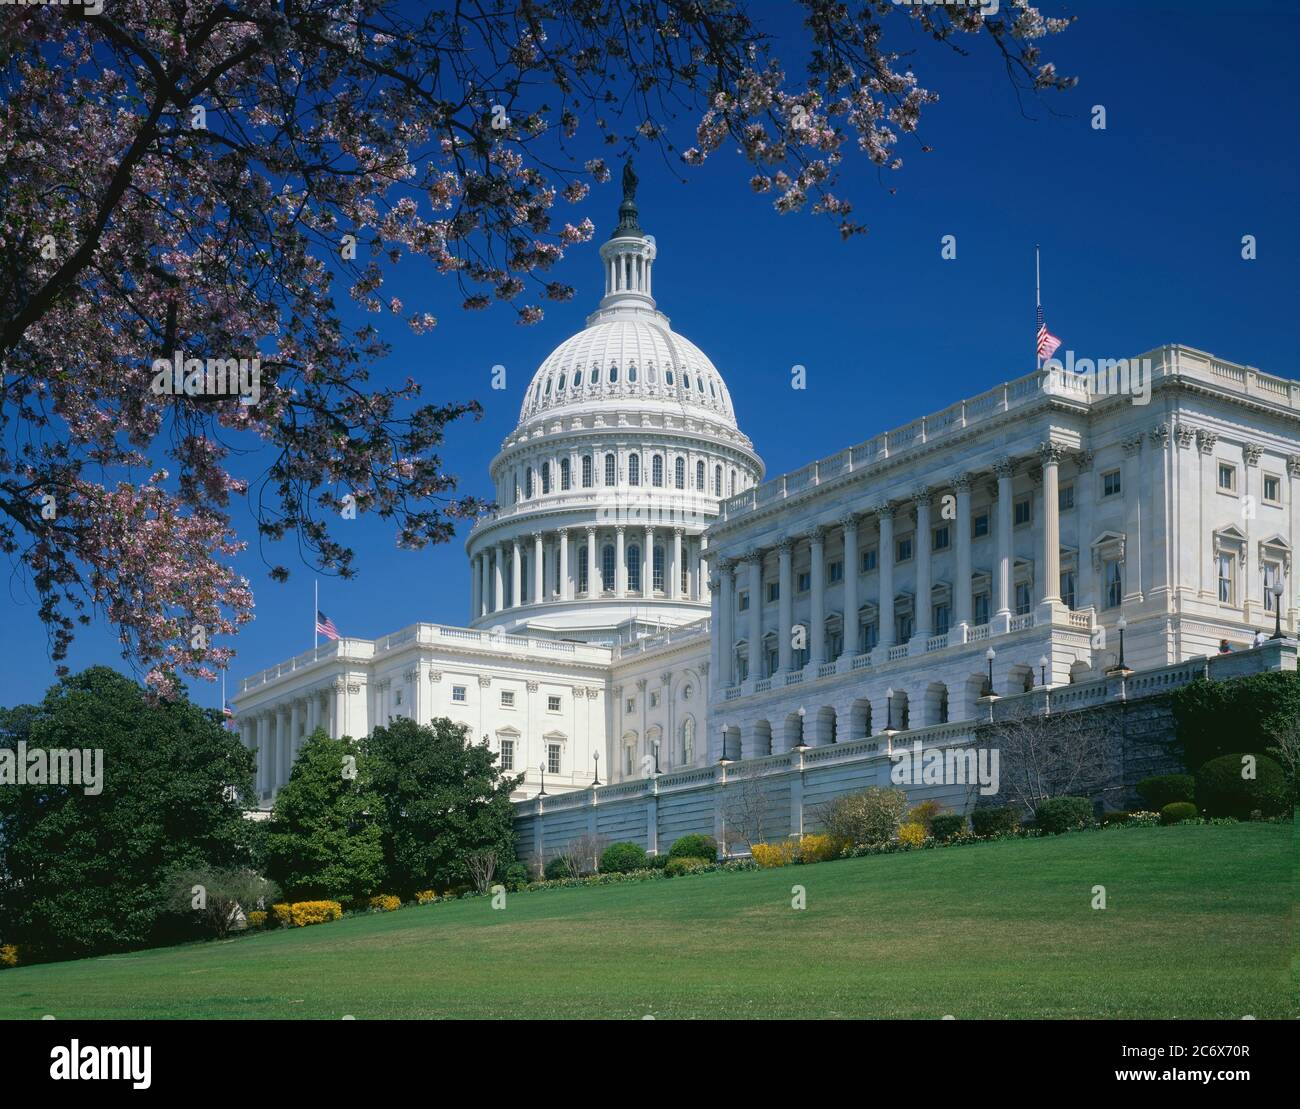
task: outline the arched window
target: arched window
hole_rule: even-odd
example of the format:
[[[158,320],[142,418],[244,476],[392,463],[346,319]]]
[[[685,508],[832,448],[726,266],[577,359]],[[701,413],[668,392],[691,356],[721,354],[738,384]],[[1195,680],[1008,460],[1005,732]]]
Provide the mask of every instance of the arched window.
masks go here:
[[[679,457],[675,461],[674,467],[675,477],[675,487],[680,490],[685,489],[685,460]]]
[[[685,389],[689,390],[691,386],[691,380],[689,374],[683,373],[683,384]]]
[[[633,365],[629,367],[628,378],[629,383],[635,383],[637,380],[637,367]]]
[[[723,469],[721,465],[715,466],[714,491],[715,496],[721,497],[723,493]]]
[[[601,576],[601,588],[605,591],[613,591],[615,580],[615,547],[607,544],[602,551]]]
[[[609,371],[609,375],[608,379],[611,384],[617,383],[618,379],[618,369],[616,365],[612,365]]]
[[[665,381],[668,386],[674,386],[674,375],[672,369],[665,370]]]
[[[625,556],[628,590],[636,592],[641,590],[641,553],[639,545],[631,544],[626,547]]]
[[[551,388],[551,382],[550,378],[547,378],[544,384],[543,393],[544,396],[549,396]]]
[[[560,487],[562,491],[566,491],[570,489],[571,483],[571,463],[569,458],[563,458],[560,462]]]
[[[616,483],[616,456],[612,453],[605,454],[605,462],[604,485],[613,487]]]
[[[557,393],[564,391],[566,383],[566,374],[561,373],[558,379],[557,388]]]
[[[663,546],[655,546],[653,550],[653,580],[652,585],[653,589],[661,592],[665,591],[665,552]]]
[[[717,395],[715,389],[714,383],[711,379],[709,382],[709,389],[710,395],[716,399]],[[563,386],[563,378],[561,378],[561,389]]]
[[[543,462],[541,469],[542,492],[545,496],[551,492],[551,470],[549,462]]]
[[[525,498],[531,498],[534,494],[533,471],[530,465],[525,472]]]
[[[581,370],[576,370],[574,374],[573,383],[575,389],[581,387],[583,374]]]
[[[704,382],[703,377],[697,375],[696,381],[697,391],[703,395],[704,389]]]
[[[628,480],[630,485],[637,486],[640,484],[640,464],[639,455],[631,454],[628,460]]]
[[[701,460],[696,463],[696,488],[701,491],[705,491],[705,463]]]
[[[695,755],[695,723],[693,717],[688,717],[682,722],[681,735],[681,760],[684,765],[689,765],[693,763]]]
[[[583,546],[578,549],[577,554],[578,561],[577,568],[577,588],[580,593],[586,593],[589,587],[588,576],[588,568],[587,547]]]
[[[652,484],[656,487],[662,487],[664,482],[664,474],[663,457],[657,454],[652,457]]]
[[[592,458],[588,455],[583,455],[581,462],[581,472],[582,488],[588,488],[592,487],[593,481],[593,471]]]

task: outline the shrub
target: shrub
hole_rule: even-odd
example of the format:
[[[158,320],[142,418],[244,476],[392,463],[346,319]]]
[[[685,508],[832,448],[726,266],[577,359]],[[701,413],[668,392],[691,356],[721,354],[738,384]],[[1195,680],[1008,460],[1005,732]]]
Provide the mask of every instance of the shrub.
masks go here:
[[[268,915],[266,911],[255,910],[250,912],[246,916],[247,926],[249,930],[257,930],[266,927]]]
[[[657,870],[664,870],[670,860],[670,855],[655,855],[647,857],[647,865],[650,869]]]
[[[809,834],[802,837],[798,845],[798,859],[801,863],[808,864],[831,860],[839,857],[842,842],[827,834]]]
[[[782,841],[775,844],[754,844],[751,849],[751,853],[754,860],[760,867],[771,868],[789,865],[794,861],[796,853],[796,844],[792,841]]]
[[[907,810],[908,803],[906,793],[899,789],[874,786],[865,791],[836,798],[825,807],[822,813],[822,823],[827,833],[838,840],[853,845],[887,842],[892,839]]]
[[[19,950],[17,945],[9,944],[4,945],[0,945],[0,968],[7,968],[17,966],[19,961]]]
[[[291,925],[291,906],[287,903],[277,903],[272,905],[272,915],[268,920],[268,924],[277,927]]]
[[[1153,827],[1160,823],[1159,813],[1142,810],[1129,812],[1128,819],[1124,822],[1126,827]]]
[[[623,873],[647,867],[647,853],[639,844],[631,842],[616,842],[606,848],[600,857],[600,870],[604,872]]]
[[[1290,792],[1281,766],[1270,757],[1255,754],[1255,775],[1253,779],[1243,778],[1244,754],[1229,754],[1206,762],[1197,773],[1195,797],[1198,805],[1209,817],[1234,817],[1247,820],[1256,810],[1264,817],[1284,814],[1291,808]]]
[[[1199,815],[1196,805],[1190,802],[1182,801],[1168,803],[1161,808],[1161,822],[1167,825],[1179,823],[1180,821],[1197,819]]]
[[[571,876],[568,858],[563,853],[554,857],[547,862],[543,870],[543,875],[546,880],[556,880]]]
[[[670,856],[663,870],[665,875],[669,878],[707,870],[713,866],[713,859],[708,859],[679,856],[675,857]]]
[[[925,800],[914,807],[907,813],[906,822],[919,824],[926,829],[927,835],[931,834],[933,818],[944,811],[943,806],[933,800]]]
[[[1128,811],[1104,812],[1100,819],[1101,825],[1104,827],[1116,826],[1125,824],[1130,821],[1131,815]]]
[[[530,877],[527,865],[519,861],[515,861],[506,867],[501,876],[501,881],[508,891],[514,892],[524,889],[528,884]]]
[[[717,855],[717,845],[715,840],[710,836],[698,833],[691,833],[679,838],[673,843],[669,852],[669,857],[682,858],[715,859]]]
[[[910,847],[920,847],[927,838],[926,830],[923,824],[912,822],[901,824],[898,830],[898,839],[900,843]]]
[[[436,890],[431,889],[417,891],[415,896],[417,904],[422,905],[433,903],[437,898]]]
[[[966,817],[959,813],[940,813],[933,817],[930,824],[931,835],[938,841],[947,842],[965,833],[966,829]]]
[[[1093,822],[1093,807],[1091,801],[1082,797],[1061,797],[1047,799],[1040,803],[1035,812],[1036,823],[1039,829],[1050,834],[1058,834],[1091,826]]]
[[[1167,805],[1177,802],[1189,802],[1194,800],[1195,778],[1189,774],[1170,774],[1145,778],[1137,783],[1137,792],[1151,809],[1161,810]]]
[[[372,910],[391,912],[401,907],[401,899],[395,895],[376,895],[368,898],[368,907]]]
[[[341,904],[336,900],[298,901],[289,906],[289,923],[297,928],[341,919],[343,912]]]
[[[971,820],[974,833],[979,836],[990,836],[1000,834],[1014,833],[1019,830],[1022,820],[1022,811],[1018,806],[1008,805],[995,807],[979,808],[972,813]]]

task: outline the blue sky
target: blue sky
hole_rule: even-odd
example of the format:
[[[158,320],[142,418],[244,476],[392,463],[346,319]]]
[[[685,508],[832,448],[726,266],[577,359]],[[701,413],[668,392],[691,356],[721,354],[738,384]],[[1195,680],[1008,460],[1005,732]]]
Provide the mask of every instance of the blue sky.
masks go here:
[[[904,168],[883,179],[862,158],[849,158],[841,185],[870,234],[843,243],[829,220],[773,213],[770,200],[747,191],[748,168],[728,154],[690,171],[648,152],[637,158],[642,224],[659,242],[654,288],[662,311],[713,360],[730,386],[739,419],[773,476],[1033,369],[1033,243],[1042,243],[1045,311],[1050,328],[1080,355],[1124,356],[1175,340],[1288,377],[1297,377],[1298,223],[1293,191],[1297,173],[1297,71],[1284,3],[1049,3],[1042,10],[1080,16],[1075,26],[1045,45],[1060,71],[1080,77],[1076,91],[1019,102],[988,43],[961,59],[921,44],[914,63],[922,84],[942,93],[921,122],[930,154],[903,143]],[[520,328],[509,308],[464,314],[454,287],[431,271],[405,262],[391,284],[409,308],[433,311],[440,325],[423,338],[390,321],[388,374],[413,374],[431,398],[482,400],[485,418],[452,429],[443,458],[468,491],[491,497],[487,465],[515,421],[532,372],[551,349],[581,326],[601,293],[596,248],[616,221],[618,174],[579,207],[598,227],[594,243],[572,250],[557,275],[579,290],[570,304],[548,306],[542,324]],[[463,540],[420,552],[398,551],[389,525],[362,518],[340,532],[357,551],[358,577],[348,583],[321,578],[321,606],[345,634],[373,637],[420,620],[463,624],[470,608]],[[312,574],[288,546],[267,557],[294,570],[287,585],[270,582],[255,544],[239,563],[255,588],[258,618],[240,634],[230,681],[312,647]],[[55,679],[33,594],[13,573],[0,593],[0,705],[37,700]],[[80,633],[68,662],[76,670],[98,662],[124,668],[111,631],[100,619]],[[767,22],[779,56],[794,59],[781,19]],[[788,388],[793,364],[807,366],[807,390]],[[508,390],[489,389],[491,366],[506,366]],[[1240,258],[1245,234],[1258,237],[1258,260]],[[939,257],[943,235],[957,236],[957,259]],[[1105,132],[1089,125],[1095,103],[1107,109]],[[218,690],[191,687],[197,701],[216,706]],[[249,516],[235,516],[242,535],[254,538]]]

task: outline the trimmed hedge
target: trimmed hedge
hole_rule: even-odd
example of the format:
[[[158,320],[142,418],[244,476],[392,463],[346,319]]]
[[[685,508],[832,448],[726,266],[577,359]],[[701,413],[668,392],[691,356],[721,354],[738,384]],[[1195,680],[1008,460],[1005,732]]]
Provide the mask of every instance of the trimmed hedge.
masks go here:
[[[997,807],[978,808],[970,816],[975,835],[983,837],[999,834],[1014,833],[1018,831],[1022,822],[1022,812],[1018,806],[1010,805]]]
[[[697,857],[676,856],[669,858],[663,870],[666,877],[670,878],[711,869],[714,864],[714,860]]]
[[[1196,776],[1196,802],[1207,816],[1247,819],[1256,811],[1265,817],[1282,815],[1291,809],[1291,798],[1284,772],[1279,764],[1266,755],[1255,755],[1255,777],[1251,779],[1242,778],[1245,754],[1237,753],[1214,758],[1202,765]]]
[[[936,840],[946,842],[966,832],[966,817],[959,813],[941,813],[933,817],[931,821],[931,833]]]
[[[1175,824],[1181,821],[1198,819],[1199,813],[1195,803],[1185,801],[1170,802],[1161,808],[1161,823],[1168,825]]]
[[[1169,774],[1145,778],[1137,783],[1137,792],[1152,809],[1159,811],[1171,803],[1195,801],[1195,778],[1190,774]]]
[[[670,858],[715,859],[717,855],[717,845],[715,840],[710,836],[698,833],[691,833],[678,838],[672,845],[668,853]]]
[[[1048,799],[1040,803],[1035,812],[1037,828],[1048,834],[1058,834],[1091,826],[1094,822],[1093,817],[1093,804],[1085,797],[1061,797]]]
[[[543,875],[546,880],[557,880],[569,876],[567,861],[563,855],[557,855],[548,861],[543,868]]]
[[[648,857],[646,851],[638,844],[626,841],[610,844],[601,855],[600,870],[607,873],[626,873],[634,870],[648,868]]]

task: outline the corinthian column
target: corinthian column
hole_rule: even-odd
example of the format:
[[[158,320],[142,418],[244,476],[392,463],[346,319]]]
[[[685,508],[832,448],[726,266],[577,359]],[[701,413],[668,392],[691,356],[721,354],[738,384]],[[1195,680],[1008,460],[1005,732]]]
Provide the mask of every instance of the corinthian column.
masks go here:
[[[894,589],[894,506],[886,502],[878,508],[879,525],[878,568],[879,596],[878,602],[879,620],[878,648],[884,651],[894,644],[895,638]]]
[[[856,655],[858,650],[859,618],[859,575],[860,561],[858,545],[858,519],[851,514],[841,520],[844,547],[843,566],[844,597],[842,627],[843,631],[843,647],[841,657],[846,663]]]
[[[824,575],[825,553],[825,529],[819,526],[814,528],[810,534],[811,578],[811,613],[810,660],[812,665],[818,666],[826,661],[825,640],[825,588]]]
[[[971,555],[971,479],[969,474],[960,474],[952,481],[956,496],[955,544],[956,548],[956,580],[954,584],[954,600],[955,632],[958,642],[966,642],[971,620],[971,580],[972,576]]]
[[[778,641],[779,669],[783,672],[789,672],[792,668],[792,638],[793,610],[792,559],[793,541],[788,538],[784,538],[778,544],[779,593],[778,606]]]
[[[1064,455],[1064,449],[1059,443],[1045,442],[1038,447],[1043,469],[1042,495],[1043,501],[1043,568],[1040,592],[1042,617],[1050,623],[1061,606],[1060,589],[1059,465]]]

